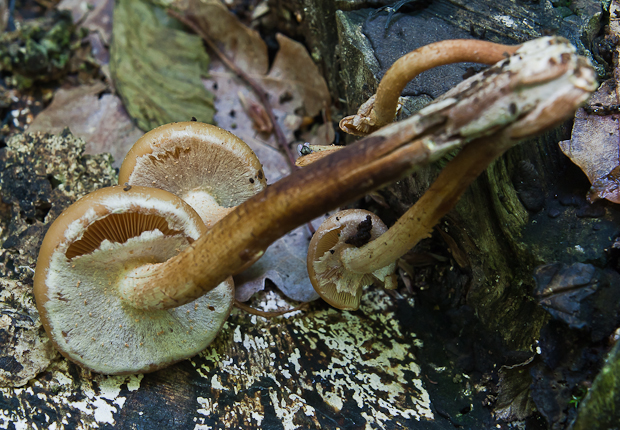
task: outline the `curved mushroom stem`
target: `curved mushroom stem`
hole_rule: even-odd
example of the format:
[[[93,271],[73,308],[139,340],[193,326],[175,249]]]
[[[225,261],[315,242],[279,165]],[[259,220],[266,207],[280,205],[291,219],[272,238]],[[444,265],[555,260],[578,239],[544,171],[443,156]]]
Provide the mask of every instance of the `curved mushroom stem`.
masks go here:
[[[187,303],[209,291],[249,262],[255,261],[269,245],[292,229],[390,182],[396,181],[422,165],[436,160],[449,151],[488,136],[466,152],[472,157],[463,169],[464,177],[477,176],[473,169],[482,169],[509,144],[538,133],[572,116],[575,110],[597,87],[595,73],[587,61],[575,54],[575,50],[565,38],[553,37],[537,39],[524,44],[517,55],[460,84],[441,98],[406,120],[389,125],[373,135],[334,153],[281,180],[236,208],[184,251],[168,261],[126,278],[121,294],[130,305],[144,309],[164,309]],[[460,182],[446,180],[446,187],[455,186],[454,199],[462,192]],[[441,199],[449,199],[452,191],[439,189]],[[456,169],[447,168],[446,175],[454,175]],[[494,141],[498,148],[492,148]]]
[[[471,39],[456,39],[436,42],[426,45],[408,53],[401,57],[390,67],[381,80],[377,89],[376,95],[363,104],[356,115],[345,117],[340,124],[341,129],[348,133],[359,135],[366,135],[392,122],[396,114],[400,95],[407,84],[418,75],[425,71],[438,66],[461,62],[473,62],[490,65],[494,64],[515,52],[521,45],[512,46]]]
[[[421,240],[429,236],[433,228],[456,204],[463,193],[476,178],[487,168],[490,163],[500,156],[515,143],[504,134],[500,134],[481,138],[468,144],[445,166],[431,186],[415,204],[385,233],[378,238],[359,248],[354,247],[343,250],[341,254],[341,260],[344,267],[354,272],[361,273],[370,273],[394,262],[412,248]]]
[[[353,200],[382,185],[398,180],[422,164],[435,160],[442,155],[447,148],[454,148],[455,142],[447,142],[444,147],[422,139],[409,142],[414,132],[400,122],[390,137],[371,136],[284,178],[257,195],[238,206],[180,254],[164,263],[139,267],[122,281],[119,291],[124,300],[136,308],[149,309],[164,309],[178,306],[190,302],[211,289],[244,266],[260,257],[268,246],[289,231],[346,202]]]

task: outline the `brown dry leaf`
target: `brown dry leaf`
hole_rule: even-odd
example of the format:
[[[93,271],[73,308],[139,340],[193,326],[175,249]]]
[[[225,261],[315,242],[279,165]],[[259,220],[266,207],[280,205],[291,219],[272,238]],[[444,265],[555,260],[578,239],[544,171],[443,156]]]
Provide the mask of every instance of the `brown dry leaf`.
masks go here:
[[[182,0],[173,4],[178,8],[189,18],[197,24],[238,67],[247,73],[263,74],[267,72],[269,63],[266,44],[257,32],[243,25],[226,7],[220,0]]]
[[[60,10],[70,10],[74,23],[79,23],[79,28],[84,28],[89,30],[88,39],[90,43],[92,56],[100,67],[102,72],[106,77],[107,84],[112,86],[113,84],[109,68],[109,48],[112,32],[112,18],[114,6],[114,0],[62,0],[57,7]]]
[[[602,84],[589,102],[589,113],[583,108],[578,109],[574,122],[571,140],[563,141],[559,143],[561,149],[587,176],[592,186],[588,194],[588,200],[592,202],[601,199],[606,199],[615,203],[620,203],[620,135],[617,115],[608,112],[608,108],[617,104],[617,97],[613,80],[608,80]]]
[[[290,173],[290,167],[285,156],[278,149],[274,134],[266,135],[260,133],[253,128],[253,122],[244,109],[238,96],[240,92],[246,100],[257,103],[256,97],[235,74],[231,73],[219,60],[213,59],[209,71],[209,77],[203,80],[207,88],[215,95],[214,104],[216,111],[213,119],[217,125],[231,132],[248,144],[256,154],[263,165],[268,183],[273,183]],[[277,109],[273,109],[288,140],[294,140],[294,130],[298,127],[295,123],[299,117],[287,114]]]
[[[273,64],[267,76],[262,80],[264,87],[271,94],[275,94],[281,105],[291,103],[291,109],[298,114],[314,116],[331,103],[329,91],[325,81],[303,45],[281,34],[277,34],[276,38],[280,47]]]
[[[61,89],[57,91],[51,104],[34,119],[27,131],[32,132],[43,132],[58,134],[68,126],[73,134],[86,140],[86,154],[94,154],[106,152],[111,153],[115,160],[114,166],[118,167],[129,149],[138,138],[142,136],[143,132],[135,126],[125,110],[120,99],[116,96],[111,94],[99,95],[107,88],[102,82],[91,85],[82,86],[70,89]]]
[[[534,357],[528,359],[523,363],[512,366],[502,366],[498,372],[500,379],[498,385],[499,391],[493,413],[496,419],[509,422],[517,420],[524,420],[535,411],[535,405],[530,394],[530,387],[532,383],[532,378],[528,368]]]

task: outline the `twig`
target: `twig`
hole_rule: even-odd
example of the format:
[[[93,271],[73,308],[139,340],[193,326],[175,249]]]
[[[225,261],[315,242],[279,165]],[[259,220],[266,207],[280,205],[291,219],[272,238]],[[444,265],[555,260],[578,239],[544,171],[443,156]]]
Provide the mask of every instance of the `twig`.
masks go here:
[[[255,81],[223,53],[217,47],[208,35],[194,22],[188,18],[169,8],[166,12],[171,16],[190,28],[201,37],[213,52],[226,66],[251,87],[259,99],[266,111],[273,126],[277,142],[279,146],[286,154],[292,170],[299,168],[295,165],[295,157],[289,146],[285,136],[281,128],[278,123],[269,100],[269,96],[256,81]]]

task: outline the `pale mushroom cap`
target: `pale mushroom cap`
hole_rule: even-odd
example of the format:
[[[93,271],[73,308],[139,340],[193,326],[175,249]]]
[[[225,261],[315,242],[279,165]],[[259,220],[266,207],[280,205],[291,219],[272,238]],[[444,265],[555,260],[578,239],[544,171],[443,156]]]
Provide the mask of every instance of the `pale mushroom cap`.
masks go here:
[[[224,216],[233,208],[264,189],[267,183],[260,162],[248,145],[231,133],[213,125],[191,121],[167,124],[154,129],[147,133],[135,143],[124,160],[119,173],[119,184],[128,184],[160,188],[171,192],[184,199],[199,213],[208,228]]]
[[[39,312],[48,335],[64,356],[93,371],[108,374],[142,373],[156,370],[199,353],[211,343],[231,311],[234,295],[234,287],[231,278],[195,301],[174,309],[153,311],[135,309],[122,300],[114,286],[130,269],[150,263],[160,263],[177,254],[207,230],[197,213],[179,198],[164,190],[118,186],[98,190],[82,198],[63,212],[51,226],[42,243],[34,278],[34,292]]]
[[[364,222],[369,229],[368,241],[375,239],[388,230],[380,218],[371,212],[359,209],[352,209],[338,212],[325,220],[313,235],[308,248],[307,265],[309,275],[312,285],[320,296],[331,305],[337,308],[347,310],[357,310],[360,303],[363,287],[371,284],[377,279],[383,282],[395,271],[395,263],[391,264],[387,267],[371,273],[358,273],[347,270],[342,264],[341,255],[344,250],[354,247],[353,243],[347,245],[346,241],[357,235],[360,230],[360,223]],[[369,219],[372,226],[368,226]]]

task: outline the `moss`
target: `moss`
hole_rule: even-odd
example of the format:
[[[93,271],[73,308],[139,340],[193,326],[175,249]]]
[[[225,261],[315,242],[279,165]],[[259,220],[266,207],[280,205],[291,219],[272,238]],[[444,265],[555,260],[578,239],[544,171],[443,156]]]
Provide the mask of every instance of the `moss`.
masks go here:
[[[47,17],[27,22],[17,31],[4,33],[0,37],[0,70],[13,73],[16,85],[20,87],[29,87],[39,81],[49,81],[59,78],[66,72],[72,50],[72,41],[74,37],[75,30],[70,13],[66,10]]]

